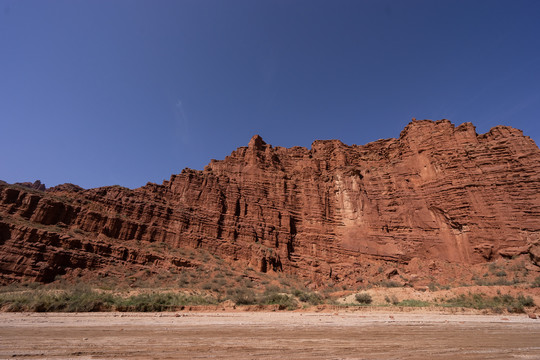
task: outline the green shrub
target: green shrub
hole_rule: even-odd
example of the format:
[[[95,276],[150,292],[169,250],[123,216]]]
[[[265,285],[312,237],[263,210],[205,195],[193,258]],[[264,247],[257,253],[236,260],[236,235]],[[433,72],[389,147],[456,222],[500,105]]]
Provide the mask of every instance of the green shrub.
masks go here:
[[[526,296],[526,297],[520,294],[517,299],[518,303],[523,306],[526,307],[532,307],[536,305],[532,297],[530,296]]]
[[[431,282],[428,286],[429,291],[432,291],[433,292],[438,290],[439,286],[437,283]]]
[[[401,287],[404,286],[400,283],[395,281],[381,281],[380,286],[383,287],[390,288]]]
[[[272,294],[265,295],[261,300],[262,303],[268,305],[278,305],[281,307],[279,308],[295,309],[298,305],[296,301],[291,297],[289,295],[276,293],[272,293]]]
[[[529,296],[520,295],[516,298],[508,294],[500,295],[492,297],[488,297],[483,294],[469,294],[467,295],[461,295],[455,298],[446,300],[446,306],[452,306],[479,309],[490,309],[494,311],[499,312],[505,309],[509,312],[514,313],[523,313],[525,307],[535,306],[533,299]]]
[[[118,311],[134,311],[147,312],[171,310],[173,306],[176,307],[182,305],[178,302],[179,298],[169,293],[164,294],[141,294],[132,296],[126,299],[122,299],[117,306]]]
[[[324,301],[321,295],[317,293],[311,292],[301,292],[297,294],[295,294],[298,298],[300,301],[308,303],[312,305],[318,305],[323,303]]]
[[[216,299],[202,296],[190,296],[182,294],[170,293],[146,293],[127,297],[129,298],[117,298],[116,307],[118,311],[138,311],[143,312],[166,311],[173,311],[185,305],[208,305],[217,303]]]
[[[246,288],[233,288],[235,289],[231,289],[227,292],[228,294],[230,299],[238,305],[249,305],[256,304],[257,300],[254,291],[250,289]]]
[[[5,293],[0,296],[0,307],[4,308],[8,311],[24,311],[47,312],[57,311],[66,312],[84,312],[109,310],[114,303],[113,295],[96,292],[87,287],[81,286],[77,286],[72,289],[67,291],[57,291],[57,292],[41,290],[29,291],[23,291],[12,293]]]
[[[372,296],[367,293],[359,293],[355,295],[355,299],[358,303],[363,304],[368,304],[372,303]]]
[[[78,286],[72,289],[64,290],[49,290],[23,291],[0,294],[0,308],[9,311],[60,312],[83,312],[116,310],[121,311],[172,311],[184,305],[204,305],[217,303],[216,299],[199,296],[187,296],[183,294],[167,293],[147,293],[126,297],[95,291],[85,287]]]
[[[426,307],[432,305],[428,302],[414,299],[406,299],[401,301],[397,304],[400,306],[411,307]]]
[[[500,277],[492,281],[489,280],[479,279],[475,281],[476,285],[483,286],[503,286],[514,285],[520,282],[520,280],[516,278],[509,280],[503,277]]]

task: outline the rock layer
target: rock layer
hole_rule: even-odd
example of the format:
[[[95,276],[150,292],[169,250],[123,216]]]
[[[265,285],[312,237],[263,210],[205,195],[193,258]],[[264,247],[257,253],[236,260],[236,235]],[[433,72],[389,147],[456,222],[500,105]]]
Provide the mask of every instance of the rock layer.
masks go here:
[[[39,281],[52,281],[56,275],[77,269],[99,270],[111,265],[169,268],[195,266],[190,260],[165,253],[155,254],[140,244],[162,243],[171,248],[203,248],[228,261],[251,266],[262,272],[283,271],[316,280],[330,278],[337,282],[359,276],[362,268],[374,261],[408,262],[437,260],[457,264],[474,264],[527,253],[534,248],[531,258],[538,263],[534,245],[540,241],[540,151],[533,140],[512,127],[498,126],[478,136],[473,125],[466,123],[456,127],[448,120],[410,122],[397,139],[380,140],[361,146],[348,146],[337,140],[314,141],[310,149],[273,147],[257,136],[222,161],[213,160],[201,171],[186,169],[159,185],[151,183],[133,190],[116,186],[85,190],[73,184],[60,185],[44,191],[29,187],[0,184],[0,271],[3,283],[28,277]]]

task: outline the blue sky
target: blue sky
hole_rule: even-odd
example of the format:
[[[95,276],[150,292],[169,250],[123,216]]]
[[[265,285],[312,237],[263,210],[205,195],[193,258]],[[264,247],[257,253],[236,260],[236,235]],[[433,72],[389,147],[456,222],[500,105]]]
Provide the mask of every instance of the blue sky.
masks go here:
[[[259,134],[272,146],[310,146],[315,139],[339,139],[348,144],[362,144],[382,138],[396,137],[411,118],[449,119],[456,124],[471,121],[480,134],[501,123],[519,128],[540,143],[540,1],[458,1],[367,1],[265,0],[127,1],[48,1],[0,0],[0,179],[11,182],[40,180],[50,187],[68,181],[86,188],[117,184],[133,188],[150,181],[159,183],[186,167],[201,169],[213,158],[222,159],[239,146],[246,146],[252,135]]]

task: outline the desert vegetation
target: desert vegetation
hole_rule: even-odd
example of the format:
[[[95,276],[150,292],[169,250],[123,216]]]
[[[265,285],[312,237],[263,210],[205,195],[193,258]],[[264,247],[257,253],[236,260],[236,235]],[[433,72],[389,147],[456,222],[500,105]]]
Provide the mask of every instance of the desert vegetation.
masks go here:
[[[371,304],[372,302],[372,296],[367,293],[359,293],[355,295],[355,299],[358,303],[363,304]]]
[[[473,294],[461,295],[457,297],[446,300],[442,306],[457,307],[480,309],[488,309],[500,314],[505,310],[510,313],[524,313],[526,308],[535,306],[534,300],[529,296],[519,295],[516,297],[508,294],[493,296],[492,297],[477,293]]]
[[[500,260],[484,264],[471,271],[468,279],[463,277],[450,280],[428,276],[420,279],[412,275],[413,270],[401,264],[382,264],[352,284],[336,282],[331,279],[317,284],[284,272],[261,272],[248,265],[232,263],[202,249],[174,248],[162,243],[147,243],[139,246],[153,253],[171,255],[185,263],[184,267],[171,266],[167,270],[144,267],[111,267],[106,271],[95,272],[79,270],[57,276],[52,282],[46,284],[30,282],[14,283],[0,287],[0,311],[69,312],[114,311],[176,311],[192,307],[222,309],[284,310],[329,308],[336,309],[385,308],[398,310],[402,308],[472,309],[484,312],[503,313],[518,313],[534,311],[540,285],[540,277],[529,273],[521,259]]]
[[[443,309],[454,308],[473,309],[493,313],[524,313],[528,309],[532,309],[536,306],[533,297],[521,294],[515,295],[499,293],[493,297],[480,292],[422,300],[415,298],[400,298],[394,294],[384,295],[380,301],[380,292],[366,291],[350,294],[352,301],[346,301],[348,291],[320,292],[268,284],[263,288],[242,280],[241,285],[216,290],[211,287],[205,291],[203,285],[201,291],[193,292],[165,289],[149,289],[141,288],[135,291],[117,291],[105,290],[85,285],[46,285],[30,283],[0,287],[0,310],[10,312],[80,312],[113,311],[127,312],[131,311],[144,312],[178,311],[193,306],[212,307],[216,309],[229,307],[240,308],[247,306],[258,306],[250,309],[294,310],[303,308],[307,309],[320,306],[330,306],[334,308],[350,308],[367,306],[376,308],[393,307],[401,308],[410,307],[437,308]],[[215,284],[212,280],[203,284]]]

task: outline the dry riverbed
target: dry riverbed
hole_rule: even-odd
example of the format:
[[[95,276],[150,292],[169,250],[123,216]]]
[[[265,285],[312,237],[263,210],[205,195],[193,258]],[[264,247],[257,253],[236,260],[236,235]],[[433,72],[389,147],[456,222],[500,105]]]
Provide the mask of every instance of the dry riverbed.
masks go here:
[[[540,320],[529,319],[526,315],[492,315],[416,313],[352,312],[314,313],[310,312],[230,312],[210,313],[185,312],[175,313],[0,313],[0,358],[79,359],[327,359],[540,359]]]

